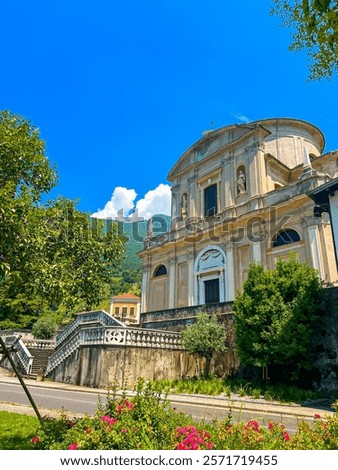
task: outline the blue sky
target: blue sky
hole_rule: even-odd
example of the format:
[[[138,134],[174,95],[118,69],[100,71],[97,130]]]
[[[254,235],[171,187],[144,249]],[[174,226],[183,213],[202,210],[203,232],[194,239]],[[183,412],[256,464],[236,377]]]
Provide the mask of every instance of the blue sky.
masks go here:
[[[307,120],[320,128],[326,137],[326,151],[338,149],[338,80],[308,83],[308,60],[304,51],[296,54],[288,51],[292,32],[280,26],[279,17],[269,15],[273,0],[243,0],[238,2],[225,0],[98,0],[94,2],[73,0],[17,0],[0,5],[2,41],[0,68],[0,109],[8,109],[25,117],[38,127],[46,143],[48,156],[57,166],[60,181],[51,196],[62,195],[79,201],[79,209],[93,213],[103,209],[112,215],[123,206],[128,212],[137,206],[142,215],[167,211],[170,194],[166,179],[168,172],[183,152],[202,136],[203,131],[232,124],[272,117],[292,117]]]

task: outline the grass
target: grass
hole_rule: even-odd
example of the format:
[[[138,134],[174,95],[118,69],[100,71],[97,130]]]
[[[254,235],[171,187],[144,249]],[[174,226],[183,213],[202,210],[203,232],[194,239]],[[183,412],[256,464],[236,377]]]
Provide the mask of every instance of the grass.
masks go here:
[[[39,421],[36,417],[18,414],[4,411],[0,411],[0,450],[30,450],[34,448],[31,442],[32,437],[34,436],[39,425]]]
[[[276,401],[288,403],[301,403],[307,400],[313,400],[320,397],[314,391],[308,390],[304,390],[282,384],[278,385],[272,385],[264,383],[254,383],[246,382],[235,379],[229,380],[225,380],[215,377],[211,377],[207,379],[199,377],[194,377],[177,380],[166,380],[157,382],[158,387],[163,389],[171,393],[177,393],[198,394],[218,396],[223,394],[229,397],[234,394],[244,397],[248,396],[255,399],[265,399],[271,401]]]

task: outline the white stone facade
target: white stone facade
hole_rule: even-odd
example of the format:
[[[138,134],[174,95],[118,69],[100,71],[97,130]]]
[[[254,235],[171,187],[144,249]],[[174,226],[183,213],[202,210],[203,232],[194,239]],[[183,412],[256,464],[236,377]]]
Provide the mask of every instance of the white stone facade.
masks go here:
[[[338,176],[338,152],[323,153],[325,137],[318,128],[307,122],[295,119],[275,118],[240,125],[231,125],[207,133],[181,156],[168,175],[168,179],[172,184],[172,223],[170,231],[164,236],[156,238],[149,234],[144,250],[140,253],[143,263],[143,279],[141,312],[145,312],[217,302],[232,301],[245,280],[250,262],[260,262],[271,269],[278,258],[287,258],[292,250],[302,262],[307,262],[318,270],[320,276],[324,281],[333,283],[338,280],[329,217],[315,218],[313,214],[314,202],[306,195],[309,191]]]

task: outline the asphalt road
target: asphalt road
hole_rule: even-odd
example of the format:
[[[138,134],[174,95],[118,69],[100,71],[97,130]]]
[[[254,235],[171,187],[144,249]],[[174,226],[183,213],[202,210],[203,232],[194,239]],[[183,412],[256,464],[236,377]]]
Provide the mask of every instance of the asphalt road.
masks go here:
[[[222,419],[227,417],[230,410],[230,407],[234,422],[241,421],[247,421],[251,419],[256,419],[263,425],[267,425],[268,421],[272,420],[276,422],[282,421],[289,432],[294,432],[297,426],[297,422],[300,418],[294,415],[289,415],[286,408],[284,413],[277,411],[272,407],[268,409],[256,410],[248,410],[238,407],[231,407],[231,403],[224,400],[222,406],[214,402],[212,398],[201,401],[201,399],[193,396],[180,396],[176,398],[171,394],[170,401],[171,405],[178,410],[191,415],[194,419],[210,421],[214,419]],[[43,387],[29,384],[29,390],[39,410],[64,410],[76,414],[94,414],[96,410],[99,396],[104,402],[104,395],[94,391],[87,392],[83,390],[68,390],[49,387],[45,383]],[[15,383],[7,383],[1,382],[0,385],[0,409],[4,409],[1,404],[14,404],[29,405],[29,401],[20,385]],[[300,419],[312,419],[305,416]]]

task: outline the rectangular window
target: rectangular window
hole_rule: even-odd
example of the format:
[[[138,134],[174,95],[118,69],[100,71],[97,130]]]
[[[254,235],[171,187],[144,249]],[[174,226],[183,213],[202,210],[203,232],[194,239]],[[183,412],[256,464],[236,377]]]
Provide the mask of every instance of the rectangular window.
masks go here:
[[[205,303],[208,304],[221,301],[220,300],[219,289],[219,278],[215,279],[204,281],[205,289]]]
[[[122,315],[125,315],[123,316],[127,315],[127,307],[123,307],[122,310]]]
[[[115,308],[115,314],[118,315],[119,313],[119,308],[117,305]]]
[[[134,316],[135,310],[135,308],[134,307],[130,307],[130,316]]]
[[[205,217],[209,217],[215,215],[217,212],[217,184],[214,184],[204,189],[204,215]]]

